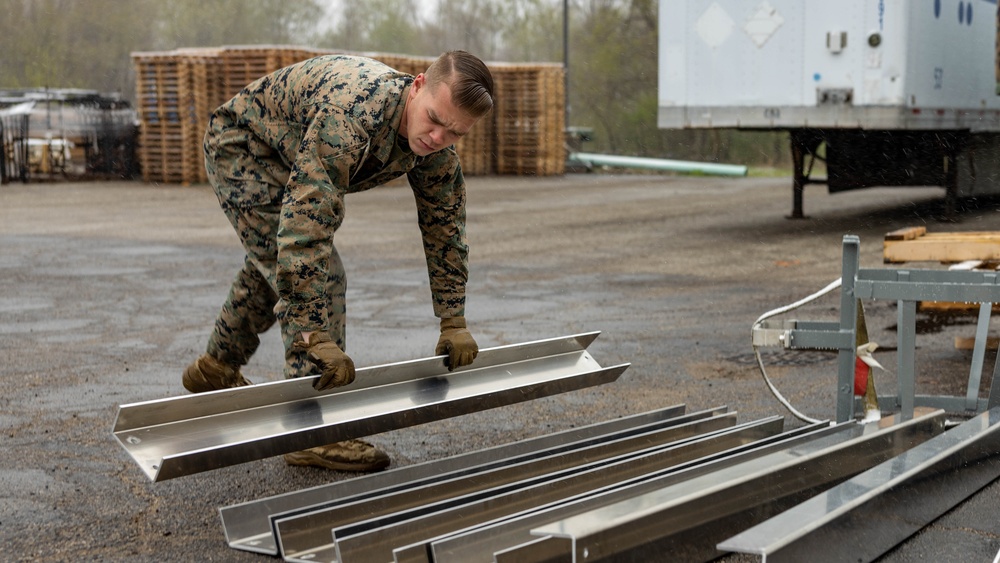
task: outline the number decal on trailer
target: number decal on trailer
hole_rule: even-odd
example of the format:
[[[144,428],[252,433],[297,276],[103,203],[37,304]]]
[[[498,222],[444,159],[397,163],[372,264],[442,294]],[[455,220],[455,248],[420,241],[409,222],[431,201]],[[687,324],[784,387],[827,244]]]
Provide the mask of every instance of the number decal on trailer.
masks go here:
[[[943,68],[939,67],[935,67],[933,77],[934,75],[934,89],[942,89],[943,85]]]
[[[781,115],[780,108],[765,108],[763,114],[764,114],[764,118],[769,119],[779,119]]]

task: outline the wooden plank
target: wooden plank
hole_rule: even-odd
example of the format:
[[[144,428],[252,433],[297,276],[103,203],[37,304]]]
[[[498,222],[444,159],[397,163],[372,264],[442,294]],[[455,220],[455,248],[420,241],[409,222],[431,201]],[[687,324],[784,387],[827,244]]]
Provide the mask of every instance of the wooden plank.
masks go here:
[[[886,234],[883,247],[883,258],[885,263],[897,263],[926,261],[959,264],[958,269],[997,270],[997,261],[1000,257],[1000,232],[961,232],[927,233],[926,228],[921,226],[900,229]],[[923,312],[968,315],[977,315],[980,307],[978,303],[946,302],[940,301],[920,301],[917,305],[919,311]],[[955,349],[973,350],[975,337],[955,337]],[[989,337],[988,349],[997,348],[997,339]],[[992,314],[1000,313],[1000,304],[992,303]]]
[[[890,232],[885,235],[885,240],[912,240],[918,238],[926,233],[926,227],[918,226],[920,227],[911,227],[903,228]]]
[[[954,263],[972,260],[1000,260],[1000,232],[973,232],[925,233],[914,236],[923,226],[913,230],[903,229],[887,234],[883,247],[883,259],[885,263],[896,263],[916,261],[934,261],[946,263]]]
[[[955,349],[962,350],[973,350],[975,343],[975,337],[959,337],[957,335],[954,339],[954,343]],[[1000,344],[1000,337],[991,336],[987,338],[986,350],[995,350]]]
[[[979,303],[973,303],[954,302],[934,301],[920,301],[918,304],[918,311],[923,312],[951,313],[960,314],[978,314],[979,310]],[[992,306],[992,313],[1000,313],[1000,303],[994,303]]]

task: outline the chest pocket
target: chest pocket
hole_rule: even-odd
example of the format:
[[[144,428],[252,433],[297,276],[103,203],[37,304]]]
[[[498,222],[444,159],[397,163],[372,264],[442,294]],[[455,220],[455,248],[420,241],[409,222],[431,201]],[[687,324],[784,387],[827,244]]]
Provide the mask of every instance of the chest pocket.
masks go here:
[[[366,141],[348,147],[331,154],[321,156],[322,164],[334,185],[342,183],[342,187],[350,191],[350,186],[364,167],[369,151],[370,143]]]

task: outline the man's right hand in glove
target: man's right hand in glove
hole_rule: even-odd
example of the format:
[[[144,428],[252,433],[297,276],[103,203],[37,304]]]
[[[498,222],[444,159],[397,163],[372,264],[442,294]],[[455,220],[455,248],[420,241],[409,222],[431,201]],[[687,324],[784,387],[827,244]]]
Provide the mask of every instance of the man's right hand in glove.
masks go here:
[[[293,347],[306,352],[309,358],[321,371],[320,377],[313,385],[316,390],[322,391],[349,384],[355,380],[355,367],[352,359],[336,345],[325,331],[317,331],[309,333],[303,333],[303,340],[294,342]]]
[[[478,354],[478,346],[467,327],[466,319],[462,317],[440,319],[441,334],[435,352],[439,355],[447,355],[445,364],[449,371],[471,364]]]

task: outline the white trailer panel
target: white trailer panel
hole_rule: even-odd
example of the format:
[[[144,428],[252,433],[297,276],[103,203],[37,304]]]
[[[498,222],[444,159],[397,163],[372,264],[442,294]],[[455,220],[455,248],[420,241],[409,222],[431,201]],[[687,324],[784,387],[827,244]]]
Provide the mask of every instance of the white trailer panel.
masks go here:
[[[821,128],[1000,131],[1000,106],[994,72],[997,23],[997,0],[660,0],[659,117],[660,128],[749,128],[772,129]]]

